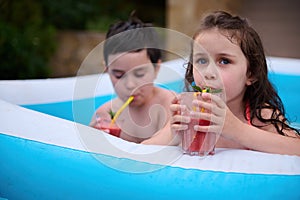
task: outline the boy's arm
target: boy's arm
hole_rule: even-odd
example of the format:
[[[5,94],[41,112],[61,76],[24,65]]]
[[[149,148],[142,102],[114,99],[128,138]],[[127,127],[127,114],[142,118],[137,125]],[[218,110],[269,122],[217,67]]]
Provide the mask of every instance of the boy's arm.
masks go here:
[[[96,114],[96,112],[98,116],[102,118],[110,118],[110,116],[108,112],[111,108],[112,103],[111,102],[111,101],[108,102],[99,107],[93,115],[90,123],[89,126],[94,127],[95,127],[97,123]]]

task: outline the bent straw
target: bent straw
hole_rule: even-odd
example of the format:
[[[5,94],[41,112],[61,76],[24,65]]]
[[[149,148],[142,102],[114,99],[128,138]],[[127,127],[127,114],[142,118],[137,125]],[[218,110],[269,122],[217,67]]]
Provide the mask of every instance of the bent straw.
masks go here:
[[[198,96],[199,92],[195,92],[193,93],[194,99],[197,99],[197,94]],[[192,106],[193,111],[196,111],[196,107],[194,106]]]
[[[135,96],[130,96],[127,100],[116,113],[111,122],[111,126],[112,125],[114,124],[116,120],[124,109],[133,101],[134,97]]]
[[[202,93],[206,93],[207,91],[207,89],[203,89],[202,92]],[[202,106],[201,111],[202,112],[206,111],[205,110]]]

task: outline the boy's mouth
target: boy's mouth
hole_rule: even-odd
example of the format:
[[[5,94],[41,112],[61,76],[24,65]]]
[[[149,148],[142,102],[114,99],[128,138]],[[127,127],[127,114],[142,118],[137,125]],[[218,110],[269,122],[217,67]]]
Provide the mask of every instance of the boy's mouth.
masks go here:
[[[133,101],[134,101],[141,95],[137,94],[133,94],[128,97],[129,99],[130,96],[134,97]]]

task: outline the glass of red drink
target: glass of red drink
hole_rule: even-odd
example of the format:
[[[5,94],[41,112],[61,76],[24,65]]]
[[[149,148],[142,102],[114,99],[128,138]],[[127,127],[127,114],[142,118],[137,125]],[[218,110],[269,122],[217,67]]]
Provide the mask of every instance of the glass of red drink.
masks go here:
[[[114,136],[119,137],[120,137],[121,131],[121,129],[116,125],[118,124],[113,123],[112,125],[111,120],[103,119],[98,119],[97,121],[97,125],[94,127],[96,128],[103,131],[108,133]]]
[[[189,124],[188,125],[188,129],[184,131],[181,132],[183,132],[182,137],[182,147],[184,154],[201,156],[212,155],[215,153],[215,145],[217,141],[217,138],[215,133],[195,131],[194,128],[195,125],[208,126],[210,125],[210,121],[205,120],[201,119],[191,118],[191,120]],[[197,99],[201,98],[201,93],[197,92],[183,92],[185,93],[181,93],[180,102],[181,105],[185,105],[187,109],[181,112],[181,115],[188,116],[190,116],[190,111],[206,112],[200,108],[195,108],[192,104],[193,99]]]

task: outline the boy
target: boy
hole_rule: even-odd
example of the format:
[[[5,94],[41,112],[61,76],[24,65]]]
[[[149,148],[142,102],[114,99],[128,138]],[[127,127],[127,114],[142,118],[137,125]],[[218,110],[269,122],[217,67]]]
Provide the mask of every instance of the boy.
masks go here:
[[[161,51],[160,44],[157,34],[151,24],[145,24],[136,17],[131,17],[128,21],[116,23],[112,25],[107,33],[104,48],[104,57],[106,68],[115,90],[117,97],[99,107],[93,117],[90,126],[97,127],[97,121],[96,116],[102,120],[110,120],[111,117],[108,111],[117,112],[130,96],[134,97],[133,101],[125,108],[116,120],[116,124],[121,128],[121,132],[120,137],[128,141],[139,143],[150,138],[166,124],[170,116],[169,107],[174,96],[174,94],[170,91],[154,86],[153,83],[159,71],[161,62]]]

